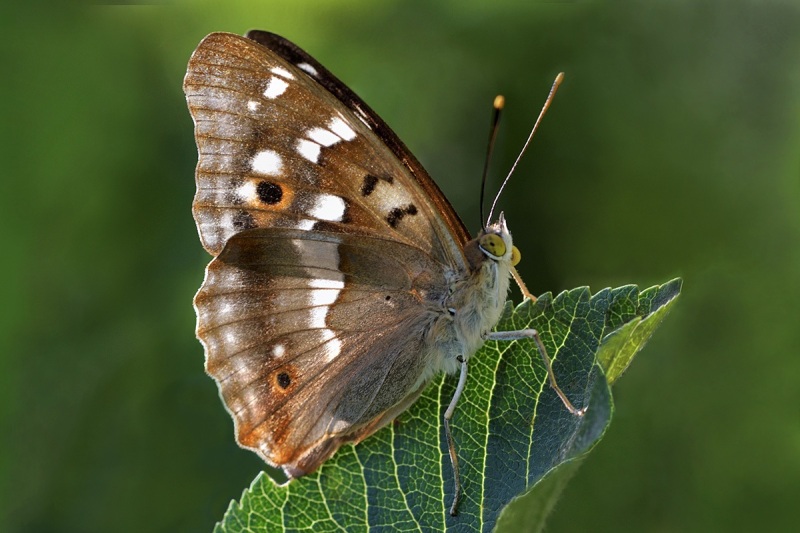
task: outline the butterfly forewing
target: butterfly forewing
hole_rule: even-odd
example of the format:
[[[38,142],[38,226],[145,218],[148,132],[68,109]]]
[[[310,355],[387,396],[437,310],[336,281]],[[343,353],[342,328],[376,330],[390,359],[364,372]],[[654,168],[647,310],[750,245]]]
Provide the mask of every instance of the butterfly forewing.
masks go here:
[[[221,395],[236,424],[237,440],[294,477],[313,470],[344,442],[359,440],[390,420],[416,398],[429,376],[425,339],[436,317],[442,315],[448,277],[467,268],[462,249],[468,234],[439,190],[394,134],[354,94],[298,47],[272,34],[260,34],[259,42],[230,34],[211,34],[198,46],[189,63],[184,88],[194,121],[199,160],[196,173],[197,189],[193,210],[202,243],[214,256],[195,302],[198,318],[197,332],[206,349],[206,369],[217,380]]]
[[[393,153],[423,190],[426,196],[436,207],[436,219],[444,222],[451,237],[462,245],[470,239],[470,234],[445,196],[418,161],[399,138],[377,114],[346,85],[337,78],[321,64],[295,44],[274,33],[258,30],[250,30],[247,37],[267,47],[288,62],[297,66],[312,77],[372,130]]]
[[[209,35],[192,54],[184,86],[196,127],[195,133],[200,156],[196,174],[198,188],[193,210],[203,244],[213,254],[218,254],[231,234],[255,227],[288,227],[308,230],[321,227],[348,232],[369,232],[412,243],[444,264],[461,265],[462,225],[454,233],[418,180],[375,133],[368,122],[355,113],[306,72],[248,38],[223,33]]]

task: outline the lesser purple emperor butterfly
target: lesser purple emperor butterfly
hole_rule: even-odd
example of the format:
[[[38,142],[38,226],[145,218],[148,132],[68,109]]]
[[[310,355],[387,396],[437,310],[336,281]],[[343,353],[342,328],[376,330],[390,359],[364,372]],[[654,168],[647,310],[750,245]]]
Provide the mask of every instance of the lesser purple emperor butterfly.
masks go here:
[[[391,129],[345,85],[295,44],[268,32],[252,31],[245,37],[224,33],[212,33],[200,43],[190,60],[183,87],[194,122],[199,156],[193,213],[204,248],[214,256],[196,298],[197,334],[206,349],[206,371],[216,380],[223,400],[234,420],[237,442],[294,478],[314,471],[343,444],[365,439],[410,406],[435,374],[461,372],[457,393],[444,416],[458,490],[457,462],[448,423],[463,387],[469,358],[487,339],[510,340],[535,337],[534,330],[491,332],[503,310],[518,253],[502,216],[473,239],[439,188]]]

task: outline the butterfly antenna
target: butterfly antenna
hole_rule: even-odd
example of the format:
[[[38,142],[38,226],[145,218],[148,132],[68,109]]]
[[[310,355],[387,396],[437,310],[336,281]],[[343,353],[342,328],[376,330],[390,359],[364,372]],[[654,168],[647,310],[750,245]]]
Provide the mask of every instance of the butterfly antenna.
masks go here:
[[[526,151],[543,117],[547,111],[553,99],[558,88],[563,80],[564,76],[563,71],[556,76],[548,96],[530,133],[524,145],[512,167],[502,184],[492,204],[490,211],[489,216],[486,220],[487,225],[490,221],[497,202],[509,179],[513,173],[522,157]]]
[[[484,200],[489,166],[497,134],[500,115],[504,105],[504,97],[498,94],[493,101],[493,114],[487,150],[483,171],[481,183],[480,198],[480,212],[481,226],[484,231],[486,230],[486,225],[484,222]]]

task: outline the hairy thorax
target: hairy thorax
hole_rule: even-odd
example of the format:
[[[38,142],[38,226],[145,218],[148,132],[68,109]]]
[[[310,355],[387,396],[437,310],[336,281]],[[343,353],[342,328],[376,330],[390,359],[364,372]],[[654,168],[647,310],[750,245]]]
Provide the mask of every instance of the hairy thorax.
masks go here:
[[[501,315],[507,298],[510,276],[510,264],[506,261],[496,261],[485,258],[476,269],[456,276],[451,285],[450,293],[444,303],[444,308],[434,322],[428,336],[430,347],[428,371],[421,381],[425,381],[438,372],[455,373],[459,367],[459,356],[468,359],[482,346],[486,336],[496,325]]]

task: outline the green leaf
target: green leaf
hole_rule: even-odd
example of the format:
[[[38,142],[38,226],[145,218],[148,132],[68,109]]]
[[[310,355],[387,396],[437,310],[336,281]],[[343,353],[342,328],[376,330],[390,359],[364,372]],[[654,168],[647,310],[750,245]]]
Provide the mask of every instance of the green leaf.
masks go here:
[[[663,285],[647,289],[639,294],[637,287],[631,285],[620,288],[620,293],[611,306],[609,323],[611,331],[604,339],[596,357],[605,372],[607,381],[611,384],[626,370],[635,355],[644,345],[661,322],[670,308],[670,304],[680,293],[683,280],[675,279]]]
[[[593,298],[608,298],[609,303],[606,315],[605,335],[597,352],[597,361],[603,367],[607,381],[612,384],[629,365],[633,358],[644,345],[680,293],[683,280],[675,279],[661,286],[653,287],[639,293],[637,286],[629,285],[612,290],[604,289]],[[581,455],[563,463],[550,472],[529,491],[513,500],[502,512],[495,529],[500,532],[536,532],[542,530],[547,516],[554,506],[561,492],[595,442]]]
[[[624,369],[648,337],[680,290],[679,280],[641,292],[632,286],[604,290],[591,297],[588,288],[579,288],[557,295],[545,294],[534,303],[526,301],[512,311],[510,305],[497,330],[537,329],[553,361],[559,385],[576,406],[590,406],[584,418],[571,415],[547,383],[547,373],[535,345],[529,341],[506,343],[488,342],[469,362],[469,379],[451,423],[461,468],[463,495],[456,518],[448,514],[453,492],[453,481],[441,416],[449,403],[457,381],[455,375],[436,378],[417,402],[394,422],[357,446],[344,446],[315,473],[280,486],[262,471],[238,503],[233,502],[215,531],[223,533],[258,531],[441,531],[492,531],[502,511],[502,528],[537,531],[582,456],[600,439],[612,415],[612,400],[603,368]],[[604,364],[596,365],[600,353]],[[515,499],[508,511],[502,510]]]

